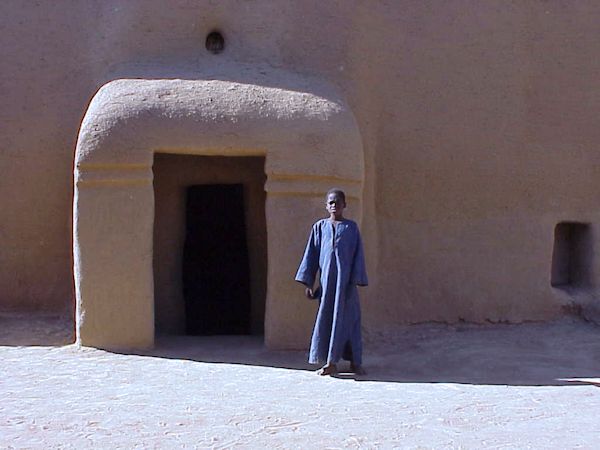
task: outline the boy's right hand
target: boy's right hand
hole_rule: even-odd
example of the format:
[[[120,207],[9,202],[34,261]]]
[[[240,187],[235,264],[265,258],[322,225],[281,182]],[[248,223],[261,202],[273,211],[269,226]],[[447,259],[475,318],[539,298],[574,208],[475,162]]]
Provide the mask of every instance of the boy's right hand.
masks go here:
[[[322,292],[322,288],[323,287],[319,286],[315,289],[308,287],[305,290],[305,295],[310,299],[316,299],[320,300]]]

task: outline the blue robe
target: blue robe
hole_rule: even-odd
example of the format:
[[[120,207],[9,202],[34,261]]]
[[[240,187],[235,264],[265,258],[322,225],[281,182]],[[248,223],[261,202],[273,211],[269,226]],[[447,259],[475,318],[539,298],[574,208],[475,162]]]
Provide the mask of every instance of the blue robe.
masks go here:
[[[345,218],[334,227],[333,222],[328,219],[321,219],[313,225],[303,257],[294,280],[312,288],[319,269],[321,289],[319,307],[312,336],[308,362],[313,364],[336,363],[342,358],[351,361],[356,365],[362,364],[361,316],[357,285],[366,286],[368,282],[360,233],[356,223]]]

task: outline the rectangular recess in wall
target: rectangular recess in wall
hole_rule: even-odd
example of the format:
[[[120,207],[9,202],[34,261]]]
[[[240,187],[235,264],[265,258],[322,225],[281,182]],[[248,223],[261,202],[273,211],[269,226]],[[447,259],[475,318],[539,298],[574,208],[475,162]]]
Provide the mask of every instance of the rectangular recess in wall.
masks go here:
[[[593,259],[592,234],[590,225],[585,223],[573,222],[561,222],[556,225],[554,232],[554,243],[552,259],[551,278],[551,286],[558,288],[577,288],[591,285],[592,281],[591,279]]]

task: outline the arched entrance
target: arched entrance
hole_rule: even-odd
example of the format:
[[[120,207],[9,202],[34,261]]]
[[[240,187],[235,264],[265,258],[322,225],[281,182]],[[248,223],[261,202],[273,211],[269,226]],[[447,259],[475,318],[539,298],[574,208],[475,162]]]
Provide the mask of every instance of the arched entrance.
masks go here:
[[[277,87],[219,80],[144,80],[122,79],[106,83],[94,97],[83,120],[78,140],[75,160],[74,227],[74,268],[76,295],[76,330],[78,344],[103,348],[150,348],[154,341],[153,223],[154,219],[153,162],[155,152],[215,156],[261,156],[265,158],[267,250],[267,293],[265,317],[265,341],[270,348],[300,348],[305,345],[313,314],[293,278],[312,220],[322,215],[323,193],[333,185],[343,188],[352,199],[354,218],[360,220],[362,187],[364,171],[361,138],[351,111],[330,86],[321,82],[308,92]]]

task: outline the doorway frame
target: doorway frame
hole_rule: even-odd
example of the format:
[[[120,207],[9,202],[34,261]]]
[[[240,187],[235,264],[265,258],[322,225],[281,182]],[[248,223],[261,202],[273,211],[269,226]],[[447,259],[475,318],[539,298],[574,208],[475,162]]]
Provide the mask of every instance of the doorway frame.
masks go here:
[[[270,348],[304,348],[313,317],[313,307],[306,302],[293,278],[308,232],[314,219],[323,215],[323,193],[333,186],[344,189],[351,200],[354,220],[361,220],[364,170],[362,138],[351,110],[330,84],[320,81],[305,79],[302,90],[281,86],[281,74],[274,74],[272,82],[259,85],[226,80],[120,79],[105,84],[94,96],[82,121],[75,154],[73,224],[74,277],[76,298],[76,343],[81,345],[110,349],[139,349],[153,347],[154,337],[153,224],[154,220],[153,159],[154,152],[216,156],[264,156],[266,177],[267,273],[267,295],[265,307],[265,343]]]
[[[251,334],[263,337],[264,327],[267,274],[267,246],[264,184],[266,180],[264,169],[265,161],[263,157],[213,157],[190,155],[154,154],[153,166],[155,204],[153,253],[155,330],[155,336],[185,334],[185,303],[183,297],[182,263],[186,231],[186,207],[187,190],[190,186],[213,184],[242,184],[244,188],[244,211],[250,268],[251,314]]]

